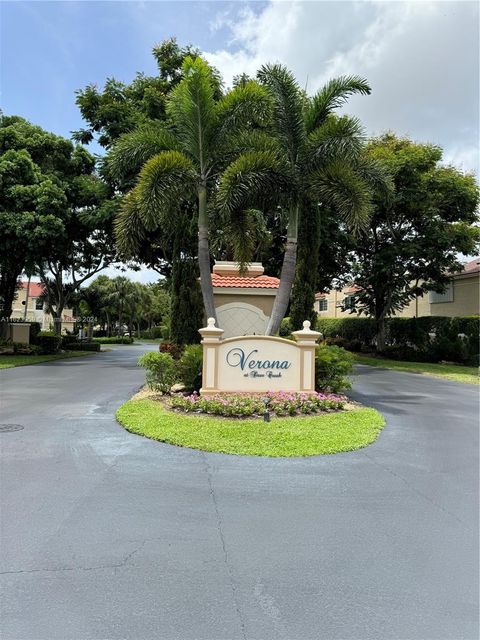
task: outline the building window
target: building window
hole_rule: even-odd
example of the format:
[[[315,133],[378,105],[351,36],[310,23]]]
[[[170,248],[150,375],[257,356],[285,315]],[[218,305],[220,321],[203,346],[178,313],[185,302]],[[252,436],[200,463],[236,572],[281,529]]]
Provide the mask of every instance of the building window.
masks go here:
[[[328,310],[328,300],[325,298],[321,298],[318,303],[319,306],[318,307],[319,312],[326,311]]]
[[[353,295],[347,295],[343,300],[343,301],[342,305],[345,310],[351,310],[355,309],[355,296]]]
[[[41,298],[37,298],[35,301],[35,309],[38,310],[43,310],[43,302]]]
[[[432,304],[454,302],[453,291],[453,284],[451,281],[447,286],[446,290],[442,293],[438,293],[434,291],[429,291],[429,302]]]

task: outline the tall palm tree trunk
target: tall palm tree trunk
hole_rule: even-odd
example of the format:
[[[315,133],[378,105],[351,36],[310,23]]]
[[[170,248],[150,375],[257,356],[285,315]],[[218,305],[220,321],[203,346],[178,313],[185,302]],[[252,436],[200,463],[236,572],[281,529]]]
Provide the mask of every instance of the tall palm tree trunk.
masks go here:
[[[208,228],[206,192],[206,187],[202,185],[198,191],[198,259],[200,275],[200,281],[204,307],[207,318],[213,317],[217,320],[215,307],[210,267],[210,255],[208,235]]]
[[[290,213],[287,234],[287,240],[281,272],[279,288],[274,303],[271,316],[266,329],[266,335],[275,335],[279,330],[282,320],[285,316],[288,306],[291,292],[295,276],[296,266],[298,230],[298,220],[299,208],[297,205]]]

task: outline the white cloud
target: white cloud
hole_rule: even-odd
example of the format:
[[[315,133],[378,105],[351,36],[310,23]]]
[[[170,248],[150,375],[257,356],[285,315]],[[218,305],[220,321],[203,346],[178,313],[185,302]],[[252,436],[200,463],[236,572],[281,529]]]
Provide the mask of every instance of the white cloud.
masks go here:
[[[263,63],[280,61],[290,67],[303,87],[308,82],[308,92],[316,91],[329,77],[349,73],[365,76],[372,86],[372,95],[368,97],[354,97],[346,109],[361,118],[370,134],[377,134],[388,129],[408,135],[417,140],[434,142],[445,149],[445,160],[466,169],[478,171],[478,27],[478,5],[474,2],[307,2],[271,0],[267,6],[257,10],[250,8],[219,15],[213,23],[216,28],[227,29],[230,37],[229,47],[206,53],[209,61],[219,68],[228,85],[236,74],[243,72],[253,75]]]

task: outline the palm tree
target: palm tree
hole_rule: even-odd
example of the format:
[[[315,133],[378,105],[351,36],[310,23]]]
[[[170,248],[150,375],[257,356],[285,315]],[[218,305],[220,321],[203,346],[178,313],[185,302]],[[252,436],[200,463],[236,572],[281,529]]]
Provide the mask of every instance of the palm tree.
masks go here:
[[[111,286],[109,294],[109,304],[113,309],[118,319],[117,334],[118,336],[122,335],[124,323],[124,320],[129,318],[129,312],[132,305],[132,301],[137,299],[137,293],[135,287],[135,283],[123,276],[118,276],[111,281]]]
[[[203,302],[207,316],[216,318],[210,268],[209,229],[208,213],[210,197],[217,185],[220,173],[228,162],[229,139],[249,125],[259,125],[267,121],[270,109],[270,100],[267,90],[255,81],[250,81],[236,87],[222,97],[218,97],[218,80],[204,59],[186,57],[182,71],[183,78],[167,99],[167,125],[146,126],[121,137],[109,155],[107,162],[109,172],[123,180],[128,176],[139,175],[135,185],[126,196],[116,227],[118,246],[125,256],[134,256],[136,248],[148,232],[163,226],[170,228],[177,223],[179,210],[187,202],[196,202],[198,230],[198,258]]]
[[[237,239],[235,246],[237,259],[242,263],[248,262],[246,236],[254,218],[249,209],[265,207],[265,195],[268,194],[267,206],[281,206],[287,213],[287,238],[279,286],[266,334],[271,335],[277,333],[288,306],[296,268],[299,218],[307,208],[317,208],[322,205],[332,208],[355,231],[362,227],[368,219],[371,207],[370,182],[383,182],[380,167],[368,162],[362,152],[364,139],[362,129],[357,119],[346,116],[337,117],[333,112],[345,103],[349,96],[356,93],[369,94],[370,88],[365,79],[355,76],[346,76],[331,80],[311,98],[307,97],[288,70],[282,65],[266,65],[258,73],[259,80],[268,90],[273,100],[273,112],[270,137],[258,132],[256,150],[252,145],[227,167],[220,180],[217,202],[232,229],[230,236]]]

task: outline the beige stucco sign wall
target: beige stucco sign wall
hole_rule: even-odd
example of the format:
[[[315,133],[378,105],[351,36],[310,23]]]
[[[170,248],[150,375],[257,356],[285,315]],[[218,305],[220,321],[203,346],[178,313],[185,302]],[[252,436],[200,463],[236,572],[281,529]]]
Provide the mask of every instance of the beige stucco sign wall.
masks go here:
[[[201,329],[203,349],[203,380],[201,395],[207,395],[222,392],[252,392],[261,393],[269,391],[313,391],[315,386],[314,368],[315,360],[315,346],[320,333],[310,330],[310,323],[305,321],[303,330],[292,333],[297,342],[270,336],[248,336],[234,337],[222,340],[223,330],[216,327],[214,319],[210,318],[207,327]]]

